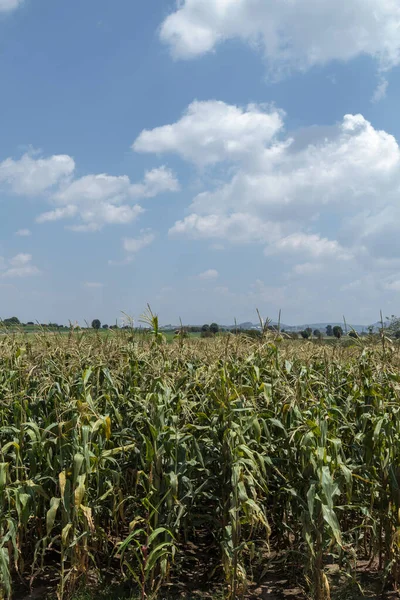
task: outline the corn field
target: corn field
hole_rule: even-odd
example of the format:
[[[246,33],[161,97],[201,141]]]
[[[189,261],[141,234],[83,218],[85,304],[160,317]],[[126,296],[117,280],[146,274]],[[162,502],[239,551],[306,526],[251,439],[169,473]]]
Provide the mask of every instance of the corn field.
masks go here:
[[[182,581],[203,584],[219,582],[227,599],[244,597],[250,584],[261,582],[267,571],[274,568],[293,573],[310,599],[329,600],[331,584],[328,564],[336,564],[342,580],[357,586],[357,563],[363,559],[378,568],[383,588],[396,588],[400,575],[400,363],[398,349],[388,340],[381,346],[355,340],[353,346],[296,343],[276,337],[255,340],[229,335],[211,340],[177,339],[166,345],[159,333],[146,340],[125,332],[105,336],[83,333],[68,335],[0,336],[0,598],[9,599],[21,585],[33,589],[49,572],[56,581],[57,598],[67,598],[91,577],[103,581],[111,571],[131,584],[141,598],[152,598]]]

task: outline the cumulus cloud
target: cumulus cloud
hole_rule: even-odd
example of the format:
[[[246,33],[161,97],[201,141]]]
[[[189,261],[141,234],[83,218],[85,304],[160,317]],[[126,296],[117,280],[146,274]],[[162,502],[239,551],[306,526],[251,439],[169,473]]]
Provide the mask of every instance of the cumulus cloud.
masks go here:
[[[128,176],[111,176],[106,174],[88,175],[74,181],[59,190],[54,196],[56,202],[62,204],[93,203],[110,202],[113,204],[118,204],[131,198],[150,198],[155,196],[164,192],[174,192],[179,190],[179,183],[172,171],[163,166],[163,167],[146,172],[142,183],[136,184],[132,184]]]
[[[0,183],[7,185],[13,193],[20,195],[31,196],[39,195],[60,183],[65,179],[69,178],[73,174],[75,167],[75,162],[69,155],[55,155],[48,158],[38,158],[30,154],[25,154],[20,159],[16,160],[9,158],[0,163]]]
[[[67,205],[67,206],[43,213],[36,218],[36,222],[39,223],[53,222],[61,219],[74,217],[77,212],[77,207],[73,205]]]
[[[272,242],[317,219],[321,210],[328,210],[347,217],[368,207],[381,210],[397,197],[400,184],[400,150],[396,139],[386,132],[377,130],[361,115],[346,115],[340,123],[321,136],[317,129],[315,139],[302,135],[306,142],[296,138],[296,133],[291,137],[274,138],[263,145],[256,142],[252,148],[246,133],[246,142],[254,160],[248,160],[247,156],[236,155],[234,174],[225,183],[204,191],[195,197],[190,207],[191,214],[176,223],[170,230],[171,235],[187,235],[197,238],[229,238],[233,241]],[[278,247],[284,252],[284,243],[304,243],[305,238],[289,238]],[[319,240],[318,247],[332,248],[336,242]],[[198,142],[200,147],[204,136],[201,131]],[[226,156],[222,143],[221,160]],[[187,137],[192,138],[194,132],[190,132]]]
[[[266,242],[278,239],[281,233],[282,229],[280,224],[266,221],[257,216],[250,213],[214,214],[199,215],[194,213],[177,222],[170,228],[169,233],[170,237],[176,237],[183,236],[194,239],[222,239],[236,243],[259,242]]]
[[[30,254],[20,253],[8,260],[7,260],[0,256],[0,277],[5,278],[14,278],[26,277],[40,274],[40,270],[32,263],[32,257]]]
[[[292,269],[286,273],[286,278],[298,276],[309,277],[322,272],[325,270],[338,269],[342,270],[347,268],[348,264],[352,264],[358,251],[354,248],[349,249],[340,245],[337,240],[332,240],[325,238],[318,234],[308,234],[301,232],[297,232],[285,237],[280,238],[275,243],[268,245],[264,250],[265,257],[278,257],[283,268]]]
[[[388,69],[400,63],[400,39],[398,34],[400,25],[400,4],[394,0],[318,0],[294,0],[290,2],[279,0],[177,0],[177,9],[165,19],[160,30],[161,40],[168,44],[174,57],[180,59],[189,59],[209,53],[226,40],[237,38],[261,50],[275,73],[294,69],[302,70],[334,60],[347,61],[361,55],[368,55],[376,59],[381,70]]]
[[[33,257],[29,254],[21,253],[10,259],[10,265],[14,267],[17,267],[24,266],[31,262],[32,258]]]
[[[395,193],[399,173],[400,153],[396,139],[383,131],[376,130],[360,115],[346,115],[341,123],[333,129],[329,137],[317,139],[303,147],[296,147],[293,139],[281,142],[279,151],[272,153],[267,151],[256,156],[253,164],[241,165],[231,180],[216,189],[202,193],[195,198],[192,207],[193,212],[200,213],[215,211],[224,212],[228,210],[246,212],[250,209],[260,215],[268,215],[269,220],[302,220],[316,214],[323,206],[340,207],[341,211],[385,201],[385,193]]]
[[[324,269],[340,270],[346,277],[354,278],[357,270],[383,272],[387,278],[400,264],[400,244],[397,224],[400,219],[399,197],[400,189],[400,148],[394,136],[376,128],[360,114],[345,115],[339,123],[324,128],[312,127],[286,134],[282,113],[274,108],[240,108],[222,103],[193,103],[178,122],[141,134],[133,146],[138,150],[172,152],[202,168],[207,165],[207,176],[202,178],[203,190],[192,199],[184,215],[169,230],[170,237],[183,237],[215,243],[260,244],[270,264],[279,264],[289,278],[319,276]],[[245,126],[238,126],[232,114],[244,119]],[[276,124],[263,131],[263,122]],[[258,125],[253,127],[253,117]],[[225,124],[218,128],[218,122]]]
[[[215,237],[215,228],[226,231],[228,225],[251,216],[251,222],[243,224],[253,236],[255,220],[260,220],[255,228],[262,229],[261,223],[311,218],[324,205],[340,206],[346,210],[370,203],[375,204],[380,197],[385,202],[384,192],[394,193],[393,184],[399,178],[400,150],[395,138],[384,131],[377,130],[361,115],[345,115],[342,122],[326,131],[310,131],[308,137],[304,131],[298,136],[285,137],[282,132],[282,114],[274,109],[260,111],[254,107],[243,109],[223,103],[193,103],[177,123],[142,133],[133,145],[136,150],[177,153],[187,160],[200,165],[210,165],[229,160],[233,165],[233,176],[221,185],[204,191],[195,198],[191,206],[191,215],[173,226],[171,233],[187,232],[191,229],[198,238],[208,231],[210,237]],[[244,118],[244,126],[238,126],[233,114]],[[189,123],[182,125],[189,115]],[[217,122],[225,124],[218,129]],[[270,123],[276,123],[271,130]]]
[[[152,231],[148,230],[143,230],[138,238],[125,238],[123,241],[123,246],[126,251],[132,254],[134,254],[138,252],[144,248],[150,245],[155,240],[155,235]]]
[[[19,229],[19,230],[15,232],[15,235],[22,237],[26,237],[31,236],[31,231],[28,229]]]
[[[103,174],[98,175],[88,175],[76,180],[57,192],[54,196],[55,201],[64,205],[89,202],[101,202],[110,200],[116,204],[124,200],[128,194],[131,183],[127,176],[116,177]]]
[[[142,183],[131,185],[130,194],[132,197],[143,198],[152,198],[162,193],[169,192],[176,192],[180,190],[180,184],[173,172],[165,166],[160,167],[146,172]]]
[[[283,112],[263,106],[253,104],[244,109],[218,101],[207,101],[203,102],[195,101],[189,106],[180,120],[175,123],[149,130],[143,130],[134,143],[133,148],[136,152],[157,153],[175,152],[183,158],[199,165],[213,164],[226,160],[237,160],[261,150],[266,144],[270,142],[281,129],[283,125]]]
[[[128,176],[114,176],[106,174],[90,174],[79,178],[75,178],[75,162],[69,155],[55,155],[45,158],[35,153],[27,153],[18,159],[8,158],[0,163],[0,186],[14,194],[33,197],[42,196],[52,205],[52,209],[41,214],[35,219],[39,223],[54,222],[59,220],[77,218],[78,222],[73,223],[69,228],[79,232],[97,231],[106,225],[124,224],[133,222],[144,210],[139,204],[132,204],[139,199],[152,198],[165,192],[175,192],[180,189],[179,182],[173,172],[165,166],[146,171],[143,180],[132,184]]]
[[[122,225],[133,222],[145,211],[140,205],[131,206],[127,205],[116,206],[110,203],[103,203],[97,206],[92,206],[84,207],[79,210],[79,214],[82,224],[72,225],[68,227],[75,232],[92,232],[101,230],[104,225]]]
[[[179,190],[179,183],[172,171],[164,167],[145,172],[143,183],[132,184],[128,176],[112,176],[107,174],[87,175],[77,179],[64,182],[54,193],[51,197],[51,201],[55,208],[39,215],[36,220],[39,223],[51,222],[78,217],[79,222],[69,226],[73,231],[84,232],[98,231],[106,225],[114,225],[132,223],[145,210],[138,204],[129,204],[140,198],[144,199],[153,197],[164,192],[173,192]]]
[[[336,240],[331,240],[324,238],[317,234],[294,233],[286,237],[281,238],[271,245],[266,248],[264,252],[266,256],[277,254],[283,256],[285,255],[298,258],[299,256],[308,257],[312,259],[331,258],[338,260],[346,260],[350,257],[349,252],[342,248]]]

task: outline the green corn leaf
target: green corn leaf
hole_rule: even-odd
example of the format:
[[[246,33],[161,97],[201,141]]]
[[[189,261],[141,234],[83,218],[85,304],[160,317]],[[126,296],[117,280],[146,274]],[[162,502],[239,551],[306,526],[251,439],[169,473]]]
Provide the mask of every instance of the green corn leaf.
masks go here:
[[[314,483],[312,484],[311,484],[309,489],[307,493],[307,499],[308,509],[311,521],[313,520],[315,502],[316,492],[316,484]]]
[[[342,545],[340,528],[338,520],[336,515],[332,508],[324,504],[322,506],[323,517],[329,526],[335,539],[339,546]]]

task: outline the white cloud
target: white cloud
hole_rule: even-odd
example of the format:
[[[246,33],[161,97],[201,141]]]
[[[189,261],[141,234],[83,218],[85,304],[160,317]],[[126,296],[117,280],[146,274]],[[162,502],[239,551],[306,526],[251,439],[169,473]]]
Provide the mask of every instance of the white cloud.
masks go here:
[[[176,192],[180,190],[180,184],[173,172],[165,166],[148,171],[146,171],[143,182],[138,184],[133,184],[131,187],[130,194],[132,197],[145,198],[152,198],[164,192]]]
[[[118,203],[124,200],[128,195],[131,184],[129,178],[125,176],[116,177],[103,174],[97,175],[88,175],[74,181],[65,187],[59,190],[54,196],[55,201],[63,205],[91,202],[98,202],[111,201],[114,203]]]
[[[0,183],[6,184],[14,194],[32,196],[39,195],[68,178],[73,174],[75,167],[74,161],[70,156],[64,155],[55,155],[48,158],[37,158],[30,154],[25,154],[18,160],[8,158],[0,163]]]
[[[388,206],[395,205],[400,189],[400,150],[396,139],[385,131],[377,130],[361,115],[345,115],[341,123],[329,128],[303,130],[288,137],[274,137],[262,143],[258,131],[252,146],[247,129],[243,134],[245,152],[235,151],[235,167],[226,170],[224,183],[219,168],[217,185],[198,194],[190,205],[190,213],[171,227],[170,236],[184,236],[198,239],[227,240],[233,242],[264,243],[269,254],[302,250],[303,260],[309,252],[315,260],[317,253],[343,258],[354,253],[341,247],[338,240],[328,238],[318,232],[307,233],[304,229],[312,224],[316,230],[321,215],[328,211],[344,226],[336,232],[345,237],[346,224],[363,211],[373,209],[373,215],[368,219],[377,227],[379,213],[384,224],[398,222],[400,214],[386,216]],[[189,160],[202,161],[205,125],[203,113],[196,113],[203,127],[186,129],[187,139],[179,137],[184,150],[180,151],[176,143],[169,146],[171,151],[178,151]],[[220,153],[216,152],[213,161],[224,160],[229,154],[221,133]],[[185,148],[200,148],[199,157]],[[373,232],[365,226],[363,232],[372,239]],[[237,132],[236,141],[240,148],[240,136]],[[223,104],[228,114],[231,108]],[[346,245],[353,245],[347,238]]]
[[[21,253],[10,259],[10,265],[14,267],[17,267],[24,266],[31,262],[32,258],[33,257],[29,254]]]
[[[169,152],[177,153],[185,159],[200,165],[212,164],[226,160],[238,160],[261,151],[264,146],[272,140],[281,129],[283,112],[263,106],[255,105],[250,105],[245,109],[218,101],[211,101],[201,102],[195,101],[189,106],[180,120],[175,123],[150,130],[143,130],[133,145],[133,149],[138,152],[162,153]]]
[[[177,0],[177,10],[166,18],[161,27],[160,39],[169,45],[173,56],[180,59],[190,59],[212,51],[225,40],[238,38],[262,50],[272,70],[277,73],[291,69],[304,70],[315,65],[322,65],[333,60],[346,61],[362,55],[368,55],[376,59],[381,70],[400,64],[400,6],[397,0],[301,0],[286,2],[279,0]]]
[[[281,269],[284,270],[287,265],[292,265],[292,270],[284,276],[289,279],[293,276],[305,276],[309,277],[327,270],[336,269],[342,269],[353,261],[357,253],[357,249],[347,249],[341,246],[336,240],[332,240],[322,237],[318,234],[309,234],[298,232],[281,238],[274,243],[266,247],[264,251],[265,256],[276,256],[281,262]]]
[[[339,206],[345,210],[370,203],[385,202],[385,194],[395,192],[399,180],[400,150],[395,138],[383,131],[376,130],[360,115],[346,115],[340,125],[332,130],[330,136],[315,140],[304,147],[296,147],[296,138],[280,143],[280,150],[271,154],[268,150],[255,157],[254,164],[247,163],[240,168],[229,182],[214,190],[200,194],[193,202],[192,209],[195,213],[234,211],[247,212],[251,210],[272,220],[306,219],[327,205]]]
[[[257,128],[232,125],[234,133],[230,134],[228,125],[218,129],[213,111],[198,110],[198,105],[191,105],[184,117],[176,123],[147,132],[134,144],[142,150],[167,151],[177,153],[185,159],[207,169],[196,174],[204,189],[191,200],[184,214],[169,230],[170,237],[183,237],[220,244],[257,244],[263,247],[267,268],[277,269],[275,277],[283,282],[286,290],[299,290],[303,279],[310,284],[313,277],[320,285],[323,272],[334,273],[339,291],[354,280],[370,281],[365,278],[373,273],[376,279],[382,282],[376,293],[391,289],[385,284],[399,278],[394,276],[400,268],[400,239],[397,225],[400,220],[400,149],[397,140],[387,132],[377,129],[361,115],[345,115],[341,122],[328,127],[312,127],[286,134],[282,121],[273,134],[264,136]],[[246,116],[247,124],[252,120],[254,111],[218,103],[219,121],[224,122],[223,113]],[[208,139],[218,140],[207,164]],[[262,114],[275,114],[273,109],[263,109]],[[189,124],[182,127],[182,123],[190,113]],[[304,300],[308,299],[308,292],[304,290]],[[278,109],[276,113],[282,119],[283,115]]]
[[[79,216],[79,222],[68,228],[78,232],[88,232],[101,230],[103,226],[125,224],[133,222],[145,211],[139,204],[131,205],[127,203],[139,198],[149,198],[168,191],[172,192],[179,190],[179,182],[171,171],[164,167],[145,172],[144,182],[137,184],[132,184],[128,176],[112,176],[105,174],[87,175],[61,186],[53,196],[52,200],[58,207],[37,217],[39,223],[54,221]]]
[[[388,86],[389,84],[387,79],[385,78],[380,78],[379,82],[376,88],[372,97],[372,101],[373,103],[377,103],[385,98],[387,93]]]
[[[88,175],[75,180],[61,187],[54,195],[54,201],[59,204],[64,205],[82,205],[96,203],[96,204],[107,203],[116,205],[133,198],[145,198],[152,197],[164,192],[171,191],[177,191],[179,188],[179,183],[173,173],[166,166],[146,172],[143,182],[139,184],[131,184],[130,180],[128,176],[111,176],[106,174]]]
[[[293,256],[298,259],[300,256],[314,259],[333,258],[337,260],[346,260],[350,258],[348,251],[341,247],[336,240],[329,240],[317,234],[295,233],[280,239],[275,243],[267,247],[264,252],[267,256],[276,254]]]
[[[125,238],[123,241],[123,246],[126,251],[130,253],[136,253],[148,246],[154,241],[155,237],[154,233],[148,230],[144,230],[139,238]]]
[[[174,225],[170,231],[172,235],[192,233],[193,237],[230,238],[240,241],[266,241],[277,236],[276,223],[287,223],[286,234],[296,232],[288,223],[297,224],[315,219],[322,208],[329,205],[334,210],[347,213],[358,208],[387,202],[387,195],[395,194],[400,181],[400,150],[395,138],[384,131],[377,130],[361,115],[346,115],[337,126],[299,132],[291,137],[277,136],[283,126],[280,111],[261,112],[253,107],[244,110],[222,103],[193,103],[177,123],[142,133],[133,146],[138,150],[176,152],[187,160],[202,165],[228,160],[234,163],[233,175],[219,185],[198,194],[191,206],[191,214]],[[263,131],[264,117],[267,123],[276,123],[272,129],[267,125]],[[242,126],[237,124],[235,117],[243,120]]]
[[[16,230],[15,235],[23,237],[26,237],[31,236],[32,233],[31,232],[29,229],[21,229],[17,231]]]
[[[29,254],[21,253],[8,260],[7,260],[0,256],[0,277],[4,278],[23,277],[31,276],[40,274],[39,268],[32,264],[32,256]]]
[[[156,237],[154,233],[149,229],[144,229],[140,231],[140,235],[136,238],[122,238],[123,246],[124,250],[128,253],[122,260],[109,260],[108,263],[111,266],[123,266],[129,264],[133,261],[136,254],[146,247],[152,244]]]
[[[36,275],[40,274],[40,270],[36,266],[32,265],[28,265],[24,266],[18,267],[13,267],[6,270],[2,275],[4,277],[27,277]]]
[[[139,198],[151,198],[164,192],[175,192],[179,190],[179,183],[173,172],[165,166],[147,171],[142,182],[132,184],[128,176],[113,176],[105,174],[87,175],[77,179],[73,179],[75,168],[74,160],[66,155],[57,155],[46,158],[39,157],[35,154],[26,154],[17,160],[9,158],[0,163],[0,183],[16,195],[35,196],[43,195],[50,201],[54,208],[39,215],[35,220],[39,223],[51,222],[78,217],[78,221],[69,228],[78,231],[97,231],[106,225],[131,223],[145,210],[137,204],[130,204]]]
[[[22,5],[24,0],[0,0],[0,13],[5,13],[10,12],[18,8]]]
[[[43,213],[36,218],[36,222],[39,223],[52,222],[60,220],[66,218],[71,218],[75,216],[77,212],[77,207],[73,205],[67,205],[67,206]]]
[[[80,210],[79,212],[82,223],[77,225],[69,226],[70,229],[77,232],[92,232],[101,230],[104,225],[122,225],[133,222],[145,211],[142,207],[138,205],[131,206],[127,205],[116,206],[112,204],[103,203],[98,206],[86,207]]]
[[[218,278],[219,276],[219,274],[217,270],[213,269],[209,269],[201,273],[197,276],[198,279],[203,280],[214,280]]]
[[[236,243],[259,242],[268,242],[278,239],[281,232],[281,227],[279,224],[266,221],[250,213],[235,213],[230,215],[216,214],[199,215],[194,213],[175,223],[173,227],[169,230],[169,236],[174,237],[183,236],[196,239],[223,239]]]

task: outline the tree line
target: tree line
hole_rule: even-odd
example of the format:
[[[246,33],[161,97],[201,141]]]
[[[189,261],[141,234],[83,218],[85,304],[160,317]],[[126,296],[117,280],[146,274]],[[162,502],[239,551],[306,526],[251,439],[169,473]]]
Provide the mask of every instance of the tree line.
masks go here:
[[[343,335],[343,330],[340,326],[336,326],[328,325],[326,328],[326,337],[335,337],[339,340]],[[303,339],[308,339],[312,337],[319,339],[323,338],[323,333],[318,329],[313,330],[309,327],[300,332]]]

